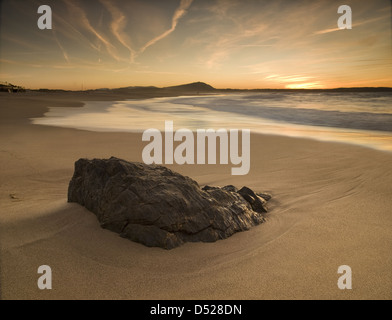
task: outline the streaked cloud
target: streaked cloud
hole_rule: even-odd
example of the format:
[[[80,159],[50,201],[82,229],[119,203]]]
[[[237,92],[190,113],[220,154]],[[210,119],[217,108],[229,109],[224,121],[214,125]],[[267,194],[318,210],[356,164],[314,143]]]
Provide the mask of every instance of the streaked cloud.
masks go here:
[[[140,52],[142,53],[148,48],[152,46],[159,41],[160,41],[168,36],[175,31],[175,30],[180,19],[184,16],[191,5],[193,1],[194,0],[181,0],[180,5],[176,10],[173,16],[172,21],[171,28],[160,35],[149,41],[141,48]]]
[[[34,68],[44,68],[45,66],[45,65],[33,63],[29,63],[21,62],[16,60],[4,59],[0,59],[0,63],[4,65],[3,66],[8,64],[13,65],[29,67]]]
[[[66,51],[58,39],[58,37],[56,35],[56,31],[54,30],[52,30],[53,36],[62,53],[65,60],[69,65],[70,61],[68,55]]]
[[[71,11],[73,15],[77,16],[77,20],[80,24],[83,27],[96,37],[96,38],[100,43],[104,45],[109,55],[116,60],[118,61],[122,60],[118,54],[117,50],[104,35],[99,32],[92,26],[86,14],[86,12],[73,1],[65,1],[66,5],[68,6]]]
[[[290,89],[320,89],[324,87],[324,85],[320,82],[308,82],[304,83],[299,83],[289,84],[285,86],[285,88]]]
[[[341,29],[339,28],[329,28],[331,29],[319,30],[321,31],[317,31],[314,33],[318,35],[320,34],[324,34],[333,32],[337,31],[341,31]]]
[[[380,16],[375,18],[369,19],[364,20],[359,22],[353,23],[352,28],[357,28],[357,27],[383,20],[390,19],[392,19],[391,18],[390,14],[384,14]],[[339,31],[343,31],[340,28],[336,27],[332,28],[330,28],[314,32],[314,34],[318,35],[323,34]]]
[[[130,62],[133,63],[135,62],[135,58],[137,54],[136,50],[132,48],[132,44],[130,40],[128,35],[124,32],[124,28],[127,23],[127,19],[123,12],[109,1],[107,0],[100,0],[104,5],[107,10],[111,13],[113,19],[111,23],[111,29],[113,33],[116,38],[123,46],[129,50],[130,56]]]
[[[305,76],[296,75],[290,76],[274,75],[270,75],[270,76],[265,77],[265,79],[280,82],[302,82],[307,81],[314,78],[315,77]]]

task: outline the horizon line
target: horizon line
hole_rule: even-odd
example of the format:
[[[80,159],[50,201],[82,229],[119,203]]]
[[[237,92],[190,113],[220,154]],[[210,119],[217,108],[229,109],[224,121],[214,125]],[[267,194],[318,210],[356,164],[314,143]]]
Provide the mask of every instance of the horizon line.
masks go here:
[[[246,88],[242,89],[238,88],[232,88],[228,87],[224,88],[217,88],[210,85],[204,82],[195,82],[176,85],[170,86],[160,87],[152,85],[138,86],[131,86],[121,87],[105,88],[103,87],[99,88],[81,89],[83,90],[68,89],[56,88],[52,89],[46,88],[26,88],[22,86],[16,85],[6,81],[1,81],[0,86],[11,86],[17,88],[21,88],[25,90],[32,91],[38,91],[42,90],[51,91],[81,92],[93,91],[106,90],[111,91],[109,90],[139,89],[174,89],[184,87],[190,87],[193,85],[203,85],[210,90],[214,90],[218,91],[221,90],[244,91],[268,90],[291,91],[323,91],[334,90],[357,89],[392,89],[392,87],[378,86],[380,87],[368,86],[343,87],[325,88]],[[193,89],[196,91],[203,91],[201,87],[199,90]]]

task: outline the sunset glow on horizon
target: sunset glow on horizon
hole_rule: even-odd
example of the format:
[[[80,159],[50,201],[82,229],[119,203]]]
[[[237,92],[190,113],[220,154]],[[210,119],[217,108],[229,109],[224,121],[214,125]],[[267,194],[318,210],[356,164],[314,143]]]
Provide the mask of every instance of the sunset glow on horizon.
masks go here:
[[[30,88],[69,89],[73,90],[135,86],[168,86],[199,81],[205,82],[217,88],[252,89],[256,88],[299,89],[322,89],[344,87],[392,87],[391,2],[386,0],[364,1],[355,0],[345,1],[278,0],[274,1],[254,0],[138,0],[122,1],[50,0],[43,2],[51,7],[53,16],[53,30],[40,30],[37,26],[39,1],[2,0],[1,4],[0,55],[0,80]],[[352,30],[340,30],[337,26],[339,6],[344,4],[352,7]]]

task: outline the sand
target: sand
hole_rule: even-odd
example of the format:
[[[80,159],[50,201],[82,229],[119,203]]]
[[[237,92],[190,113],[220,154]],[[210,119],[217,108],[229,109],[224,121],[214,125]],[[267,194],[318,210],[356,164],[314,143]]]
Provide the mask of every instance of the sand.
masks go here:
[[[58,94],[25,94],[18,95],[0,94],[0,299],[292,299],[392,299],[392,154],[349,145],[263,135],[252,135],[251,173],[246,176],[230,176],[230,166],[169,166],[174,170],[193,178],[201,184],[247,186],[255,190],[271,192],[273,197],[266,223],[225,240],[210,244],[190,243],[171,251],[148,247],[120,238],[117,234],[101,229],[94,215],[78,205],[67,203],[67,188],[73,173],[74,162],[83,157],[91,158],[116,156],[131,161],[140,161],[143,147],[140,134],[122,133],[100,133],[32,125],[28,118],[41,116],[48,106],[80,107],[85,100],[103,100],[102,96],[92,97]],[[37,268],[42,265],[48,265],[53,269],[53,290],[39,290]],[[341,291],[338,287],[338,268],[342,265],[349,265],[353,271],[352,290]],[[105,97],[112,100],[124,97]]]

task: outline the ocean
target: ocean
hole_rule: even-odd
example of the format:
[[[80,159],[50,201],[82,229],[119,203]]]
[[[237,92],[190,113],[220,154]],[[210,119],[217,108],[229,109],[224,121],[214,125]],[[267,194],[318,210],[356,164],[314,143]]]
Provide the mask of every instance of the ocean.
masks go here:
[[[72,128],[91,131],[120,132],[140,132],[151,128],[164,130],[165,121],[174,121],[174,130],[186,128],[191,130],[204,129],[250,129],[252,133],[279,135],[353,144],[392,152],[392,92],[258,92],[256,93],[236,93],[213,95],[186,96],[106,102],[86,102],[82,108],[49,107],[49,111],[43,117],[31,119],[34,124]]]

